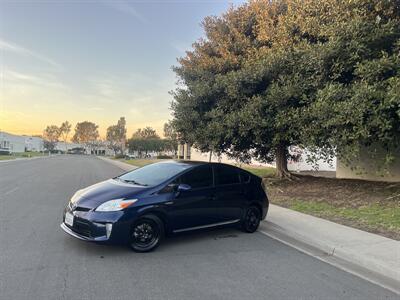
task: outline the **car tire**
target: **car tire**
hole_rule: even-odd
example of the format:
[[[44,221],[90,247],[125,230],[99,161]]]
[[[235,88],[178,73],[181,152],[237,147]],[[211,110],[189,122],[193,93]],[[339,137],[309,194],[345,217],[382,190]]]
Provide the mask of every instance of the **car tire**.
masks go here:
[[[261,220],[261,212],[259,208],[255,206],[251,206],[246,209],[245,213],[241,222],[241,227],[244,232],[251,233],[255,232],[258,228]]]
[[[164,237],[164,227],[163,223],[157,216],[150,214],[141,217],[133,223],[130,233],[129,244],[132,249],[136,252],[149,252],[153,250],[159,246],[161,242]]]

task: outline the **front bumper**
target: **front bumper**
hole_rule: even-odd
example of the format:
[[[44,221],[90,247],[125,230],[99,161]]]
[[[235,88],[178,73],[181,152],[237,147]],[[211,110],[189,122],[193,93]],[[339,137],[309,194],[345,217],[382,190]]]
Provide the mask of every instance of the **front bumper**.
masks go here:
[[[110,242],[118,242],[126,239],[129,235],[129,222],[124,221],[125,217],[123,211],[105,213],[92,211],[84,211],[72,210],[67,206],[63,215],[63,221],[60,225],[64,232],[74,237],[84,241],[101,242],[107,243]],[[72,226],[65,224],[65,214],[68,212],[74,215],[73,225]],[[109,230],[107,231],[107,225]]]
[[[65,223],[61,223],[60,226],[64,231],[65,232],[72,236],[81,240],[97,242],[103,242],[108,240],[107,236],[94,237],[94,238],[86,236],[79,234],[68,227]]]

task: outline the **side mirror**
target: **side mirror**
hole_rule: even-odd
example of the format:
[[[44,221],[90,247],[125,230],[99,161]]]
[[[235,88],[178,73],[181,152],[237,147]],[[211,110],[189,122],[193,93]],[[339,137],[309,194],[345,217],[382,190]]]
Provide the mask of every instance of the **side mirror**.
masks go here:
[[[170,184],[165,188],[164,192],[171,192],[175,193],[175,196],[178,197],[181,192],[184,191],[189,191],[191,188],[191,186],[187,184]]]
[[[191,186],[187,184],[179,184],[177,188],[177,192],[188,191],[191,189]]]

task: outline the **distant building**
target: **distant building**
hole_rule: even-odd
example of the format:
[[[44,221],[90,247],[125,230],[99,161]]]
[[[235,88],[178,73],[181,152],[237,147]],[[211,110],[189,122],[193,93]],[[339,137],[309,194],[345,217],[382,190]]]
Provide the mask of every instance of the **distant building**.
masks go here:
[[[75,148],[83,148],[84,146],[80,144],[76,143],[67,143],[59,141],[59,143],[58,141],[55,147],[55,150],[63,152],[67,152]]]
[[[12,153],[33,152],[42,152],[47,150],[44,147],[44,142],[41,137],[29,136],[22,135],[22,136],[11,134],[6,132],[0,131],[0,152],[12,154]],[[87,147],[80,144],[72,143],[57,142],[54,150],[61,152],[66,152],[69,150],[76,148],[85,148],[86,153],[91,154],[91,150]],[[92,154],[101,153],[105,151],[104,146],[102,146],[102,151],[98,151]]]
[[[1,131],[0,132],[0,152],[5,153],[18,153],[25,152],[25,138],[26,137],[22,136],[15,135]]]
[[[97,140],[89,143],[85,146],[86,154],[97,155],[103,156],[104,155],[110,156],[114,155],[114,151],[109,147],[109,142],[105,141]]]
[[[40,152],[44,151],[44,145],[43,140],[41,137],[25,136],[25,151],[29,151]]]

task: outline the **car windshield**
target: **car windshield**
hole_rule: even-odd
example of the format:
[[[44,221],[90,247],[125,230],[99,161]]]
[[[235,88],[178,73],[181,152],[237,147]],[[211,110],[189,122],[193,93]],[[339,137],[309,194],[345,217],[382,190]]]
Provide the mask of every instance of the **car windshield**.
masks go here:
[[[115,178],[117,179],[134,184],[142,185],[147,186],[153,186],[159,184],[168,179],[172,177],[189,168],[190,168],[190,165],[175,163],[169,163],[165,162],[163,163],[157,163],[149,165],[143,167],[122,175]]]

